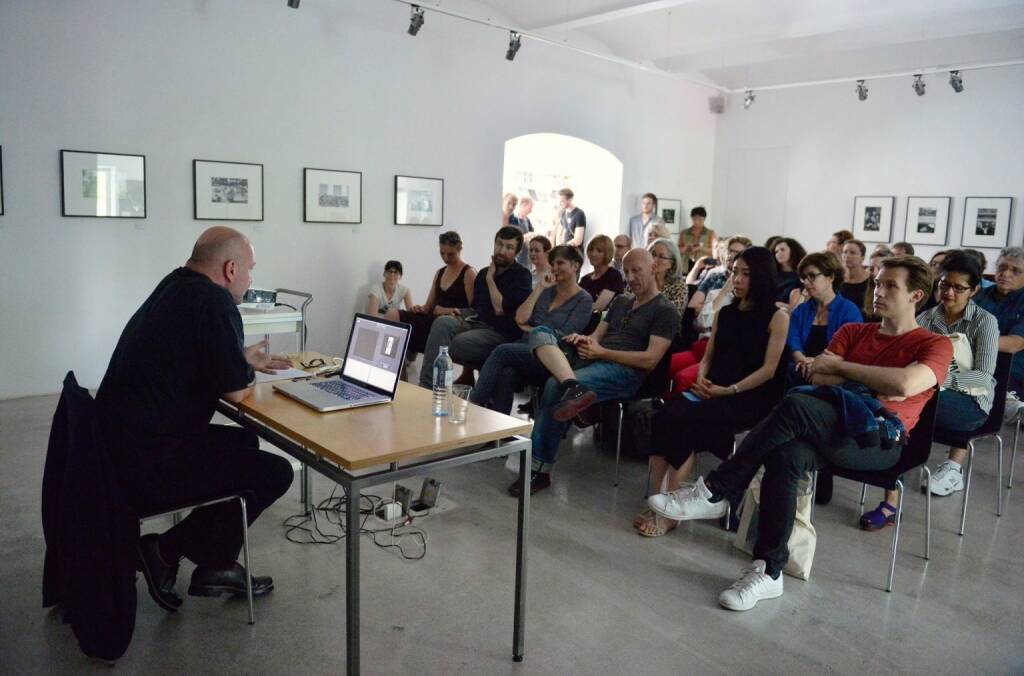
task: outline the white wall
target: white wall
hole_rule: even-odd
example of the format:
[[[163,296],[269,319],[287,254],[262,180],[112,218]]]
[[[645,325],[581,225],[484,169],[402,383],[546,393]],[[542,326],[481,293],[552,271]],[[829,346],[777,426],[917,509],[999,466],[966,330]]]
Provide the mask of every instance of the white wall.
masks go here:
[[[714,201],[721,213],[711,215],[708,221],[722,233],[743,232],[761,243],[771,234],[783,233],[799,240],[809,251],[822,249],[831,232],[852,226],[854,195],[896,195],[891,242],[904,239],[907,196],[953,196],[947,248],[960,246],[965,196],[1011,196],[1015,197],[1009,243],[1020,245],[1024,236],[1024,218],[1019,200],[1024,197],[1024,164],[1019,160],[1024,143],[1024,66],[964,72],[965,91],[957,95],[947,84],[948,76],[927,76],[927,95],[918,98],[911,88],[911,77],[869,82],[869,100],[858,101],[852,83],[761,92],[749,111],[742,107],[742,94],[731,96],[718,125],[714,169]],[[926,259],[941,247],[914,247]],[[986,250],[991,270],[998,250]]]
[[[0,128],[6,213],[0,220],[0,398],[58,391],[64,371],[74,368],[83,384],[97,386],[122,326],[160,278],[187,258],[192,242],[209,223],[192,220],[191,159],[261,162],[265,165],[265,222],[233,224],[253,239],[257,253],[256,283],[312,291],[309,347],[331,353],[341,351],[351,313],[365,301],[357,294],[390,257],[404,261],[407,281],[422,300],[435,267],[437,228],[392,226],[393,174],[445,177],[445,226],[462,232],[468,261],[486,263],[500,205],[503,142],[536,131],[569,134],[603,146],[624,162],[622,217],[627,218],[639,195],[648,190],[710,205],[715,118],[706,111],[706,90],[527,41],[513,64],[504,60],[505,34],[430,13],[418,38],[407,36],[408,7],[383,0],[304,0],[299,11],[288,10],[283,1],[223,0],[35,0],[0,3]],[[60,217],[58,150],[62,148],[146,154],[149,217],[142,221]],[[307,166],[363,171],[363,225],[302,224],[301,168]]]

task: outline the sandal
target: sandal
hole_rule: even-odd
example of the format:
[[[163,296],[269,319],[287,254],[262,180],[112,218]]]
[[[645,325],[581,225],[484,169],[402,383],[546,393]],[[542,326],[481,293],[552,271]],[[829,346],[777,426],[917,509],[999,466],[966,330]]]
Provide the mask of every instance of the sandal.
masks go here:
[[[642,523],[638,528],[638,533],[642,536],[651,538],[664,536],[669,532],[677,527],[679,522],[652,514],[653,518]]]
[[[864,530],[873,531],[882,529],[888,526],[895,525],[896,517],[896,508],[887,502],[882,501],[877,508],[862,515],[860,519],[860,528]],[[889,510],[892,514],[887,514],[884,510]]]
[[[633,522],[633,527],[638,530],[642,525],[654,517],[654,513],[650,508],[642,510],[634,519]]]

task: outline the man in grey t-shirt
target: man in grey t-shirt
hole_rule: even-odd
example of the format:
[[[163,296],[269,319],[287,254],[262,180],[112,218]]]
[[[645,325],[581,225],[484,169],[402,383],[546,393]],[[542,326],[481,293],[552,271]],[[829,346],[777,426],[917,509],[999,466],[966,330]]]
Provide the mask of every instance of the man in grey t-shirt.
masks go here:
[[[569,361],[562,346],[553,342],[537,347],[534,354],[552,375],[546,383],[537,409],[532,433],[533,457],[530,491],[534,493],[550,486],[550,465],[554,462],[563,433],[575,416],[595,403],[633,396],[649,372],[657,366],[666,353],[679,329],[680,317],[673,304],[660,294],[655,281],[652,255],[645,249],[632,249],[624,259],[624,267],[633,295],[622,295],[613,302],[605,318],[590,335],[570,334],[562,339],[562,343],[573,348]],[[516,497],[524,487],[517,481],[508,490]]]

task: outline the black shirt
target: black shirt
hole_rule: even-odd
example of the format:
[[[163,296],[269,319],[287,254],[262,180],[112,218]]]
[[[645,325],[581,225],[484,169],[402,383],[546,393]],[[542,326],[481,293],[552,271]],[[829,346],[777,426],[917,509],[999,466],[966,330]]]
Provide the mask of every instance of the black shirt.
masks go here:
[[[859,283],[852,283],[846,282],[841,285],[840,294],[855,304],[857,308],[863,310],[868,286],[869,278],[864,281]]]
[[[189,444],[205,434],[219,397],[224,393],[244,389],[254,378],[253,368],[244,359],[242,318],[228,290],[215,284],[205,275],[186,268],[178,268],[165,277],[128,322],[114,351],[97,395],[98,411],[105,438],[117,458],[133,457],[141,450],[169,449]]]
[[[812,325],[809,336],[804,342],[804,347],[803,354],[808,357],[815,357],[823,353],[828,346],[827,333],[827,325]]]
[[[502,307],[503,315],[496,315],[486,281],[487,267],[481,268],[474,281],[473,309],[477,312],[477,318],[489,325],[510,341],[518,340],[522,335],[522,331],[515,322],[515,315],[517,310],[530,294],[532,290],[532,276],[528,269],[515,262],[496,276],[495,283],[503,299]]]

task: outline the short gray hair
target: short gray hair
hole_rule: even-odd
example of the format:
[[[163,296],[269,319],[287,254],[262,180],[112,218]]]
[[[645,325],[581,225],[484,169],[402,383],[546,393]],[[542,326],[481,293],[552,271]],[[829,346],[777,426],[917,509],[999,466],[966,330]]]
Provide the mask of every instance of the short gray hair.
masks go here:
[[[658,238],[652,242],[647,247],[648,252],[653,256],[655,247],[660,244],[664,246],[669,252],[673,259],[672,266],[666,274],[666,280],[677,279],[682,277],[683,269],[682,271],[683,263],[677,245],[669,239],[665,238]]]
[[[1016,246],[1010,246],[1000,250],[999,258],[1008,258],[1024,260],[1024,247]]]

